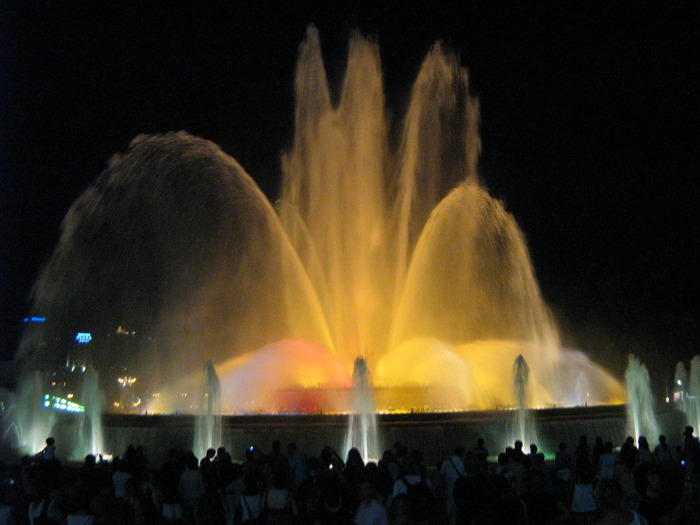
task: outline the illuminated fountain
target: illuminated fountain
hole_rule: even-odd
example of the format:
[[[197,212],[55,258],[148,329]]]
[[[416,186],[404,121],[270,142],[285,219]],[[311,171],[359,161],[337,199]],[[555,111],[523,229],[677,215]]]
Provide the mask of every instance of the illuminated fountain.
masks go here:
[[[221,392],[220,382],[213,363],[210,359],[206,364],[204,370],[204,376],[198,412],[195,419],[195,437],[193,450],[199,457],[203,457],[209,448],[217,448],[223,445],[222,441],[221,400],[220,396]]]
[[[379,441],[379,436],[377,428],[377,417],[375,411],[370,373],[363,358],[359,357],[355,360],[353,375],[353,389],[348,429],[345,442],[345,454],[352,448],[357,448],[365,461],[371,460],[378,461],[383,450]]]
[[[528,410],[528,393],[529,367],[522,355],[519,355],[515,360],[513,367],[513,384],[516,400],[514,420],[513,438],[510,442],[519,440],[525,445],[532,443],[539,443],[537,436],[534,419],[530,410]]]
[[[121,349],[117,357],[139,371],[139,381],[161,395],[148,412],[182,410],[180,393],[196,389],[196,369],[211,359],[219,373],[223,413],[349,412],[354,361],[360,355],[372,373],[377,411],[437,411],[515,407],[518,402],[508,380],[515,357],[522,356],[528,366],[528,404],[531,408],[624,402],[622,385],[582,353],[561,348],[556,327],[540,293],[524,237],[510,213],[481,186],[477,169],[480,145],[478,102],[469,94],[467,73],[455,56],[437,43],[425,58],[414,85],[397,148],[393,149],[385,104],[378,46],[356,34],[350,41],[347,71],[335,104],[327,81],[317,31],[311,27],[300,50],[296,76],[295,136],[291,149],[284,154],[282,190],[275,210],[239,164],[212,143],[183,133],[138,137],[75,202],[65,218],[59,245],[34,286],[34,312],[59,325],[89,325],[111,329],[124,323],[149,336],[149,343]],[[19,357],[33,366],[45,366],[58,356],[28,336],[22,342]],[[93,357],[99,370],[116,357],[93,339]]]
[[[687,404],[687,420],[688,424],[693,426],[696,431],[700,429],[700,356],[696,355],[692,359],[690,363],[689,386]]]
[[[83,410],[79,415],[77,429],[78,438],[73,440],[74,445],[73,458],[83,458],[89,454],[97,455],[105,452],[102,420],[102,416],[105,406],[104,395],[100,390],[97,372],[91,368],[87,368],[83,373],[83,384],[80,398],[83,404]]]
[[[673,393],[673,400],[678,408],[687,415],[689,407],[688,398],[689,391],[688,374],[685,365],[682,361],[679,361],[676,366],[674,374]]]
[[[656,418],[654,398],[651,391],[649,374],[647,368],[635,356],[631,355],[628,358],[628,366],[625,373],[625,383],[627,394],[627,421],[628,433],[636,439],[643,435],[649,439],[655,439],[659,434],[659,426]]]
[[[23,454],[34,455],[44,448],[46,438],[50,436],[58,413],[51,410],[46,410],[44,395],[40,373],[36,371],[29,374],[24,375],[19,379],[18,395],[12,407],[14,413],[7,420],[16,432],[17,447]]]
[[[76,459],[81,460],[88,454],[101,454],[105,453],[102,417],[104,409],[104,396],[100,390],[97,372],[90,368],[86,368],[79,373],[79,395],[76,399],[72,393],[62,398],[57,392],[47,393],[47,385],[39,371],[24,374],[20,377],[16,394],[8,399],[6,411],[0,420],[2,427],[2,438],[0,445],[3,454],[14,453],[31,456],[41,451],[45,446],[47,437],[55,437],[61,456],[65,459]]]

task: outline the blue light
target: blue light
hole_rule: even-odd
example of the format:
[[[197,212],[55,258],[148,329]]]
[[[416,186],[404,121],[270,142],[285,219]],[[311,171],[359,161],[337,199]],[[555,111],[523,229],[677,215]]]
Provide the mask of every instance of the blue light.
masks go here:
[[[89,343],[92,339],[91,333],[86,333],[80,332],[76,334],[75,339],[78,343],[83,344]]]
[[[35,316],[31,317],[24,318],[23,322],[28,323],[26,322],[31,322],[42,323],[46,321],[46,318],[44,317],[33,317]]]
[[[82,413],[85,411],[85,407],[79,404],[57,396],[49,396],[48,394],[44,396],[44,406],[48,408],[52,408],[55,410],[69,412]]]

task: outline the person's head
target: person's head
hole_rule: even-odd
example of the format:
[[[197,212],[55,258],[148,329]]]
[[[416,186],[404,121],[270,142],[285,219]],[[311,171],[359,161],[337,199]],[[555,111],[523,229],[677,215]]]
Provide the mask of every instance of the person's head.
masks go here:
[[[693,436],[694,428],[691,426],[689,425],[685,427],[682,433],[686,438],[692,438]]]
[[[659,437],[659,443],[664,444],[666,443],[666,436],[662,434]]]
[[[287,452],[290,457],[294,455],[296,453],[297,449],[297,447],[295,443],[293,442],[291,442],[287,444]]]
[[[565,451],[567,447],[566,444],[567,443],[561,442],[559,445],[558,449],[561,451]]]
[[[362,458],[361,454],[357,448],[353,447],[348,451],[346,464],[359,465],[364,465],[364,462]]]
[[[638,439],[638,443],[640,448],[646,450],[650,449],[649,448],[648,442],[645,436],[640,436]]]
[[[454,451],[454,455],[458,457],[463,457],[465,453],[465,447],[461,445],[459,445],[455,447]]]
[[[530,453],[533,455],[537,454],[538,448],[536,444],[532,443],[530,446]]]
[[[47,446],[51,446],[55,445],[55,439],[52,437],[48,437],[45,442],[46,442]]]
[[[279,453],[281,449],[281,442],[278,440],[274,440],[271,445],[272,447],[272,451],[276,453]]]
[[[514,444],[514,446],[515,450],[519,451],[522,450],[523,446],[523,444],[521,440],[516,440]]]
[[[478,437],[477,440],[477,447],[481,448],[482,447],[484,446],[485,442],[484,438],[480,437]]]
[[[416,462],[415,458],[411,456],[406,461],[404,467],[405,473],[408,475],[413,475],[420,474],[419,464]]]
[[[388,463],[394,460],[394,455],[392,450],[391,449],[387,449],[383,451],[381,461],[387,463]]]

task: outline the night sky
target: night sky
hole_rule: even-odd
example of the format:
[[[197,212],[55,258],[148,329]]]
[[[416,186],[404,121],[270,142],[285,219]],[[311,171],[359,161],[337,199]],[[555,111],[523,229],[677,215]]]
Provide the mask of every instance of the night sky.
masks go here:
[[[215,142],[240,163],[272,200],[278,193],[280,152],[292,144],[293,80],[297,51],[310,22],[319,28],[329,78],[336,86],[342,77],[349,35],[355,28],[379,41],[392,123],[398,130],[415,74],[431,45],[439,40],[456,50],[470,72],[471,90],[481,99],[483,152],[480,168],[484,185],[512,212],[526,236],[542,291],[558,321],[566,344],[583,350],[621,376],[629,352],[648,364],[658,385],[671,379],[676,362],[700,353],[698,319],[700,216],[697,210],[698,67],[690,58],[699,43],[693,2],[463,2],[459,9],[442,2],[373,2],[383,7],[361,8],[359,2],[333,2],[333,11],[300,2],[185,2],[44,2],[0,9],[0,359],[10,359],[17,348],[22,319],[28,310],[31,285],[58,240],[61,220],[76,197],[97,177],[113,154],[123,150],[137,134],[184,130]]]

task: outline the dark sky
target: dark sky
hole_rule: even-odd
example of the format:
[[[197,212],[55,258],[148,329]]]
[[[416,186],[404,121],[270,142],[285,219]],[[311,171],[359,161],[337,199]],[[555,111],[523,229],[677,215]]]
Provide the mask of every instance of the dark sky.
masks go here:
[[[628,352],[638,354],[661,382],[669,378],[677,361],[700,353],[697,306],[700,221],[695,202],[700,193],[697,177],[697,66],[690,57],[698,42],[694,4],[672,1],[562,2],[462,2],[458,9],[441,2],[372,2],[381,6],[363,8],[359,2],[328,2],[334,9],[297,2],[187,2],[45,2],[24,2],[16,8],[0,8],[0,355],[9,359],[15,352],[32,282],[56,243],[61,220],[73,201],[102,170],[111,155],[124,149],[136,134],[183,129],[213,141],[238,160],[272,200],[278,192],[280,151],[291,143],[293,110],[293,77],[297,51],[309,23],[318,25],[331,81],[342,78],[348,38],[355,27],[380,43],[388,100],[395,123],[400,122],[413,79],[428,48],[439,39],[457,51],[471,75],[472,91],[481,98],[483,150],[481,173],[485,184],[517,219],[527,238],[543,293],[559,321],[567,345],[583,349],[621,374]]]

